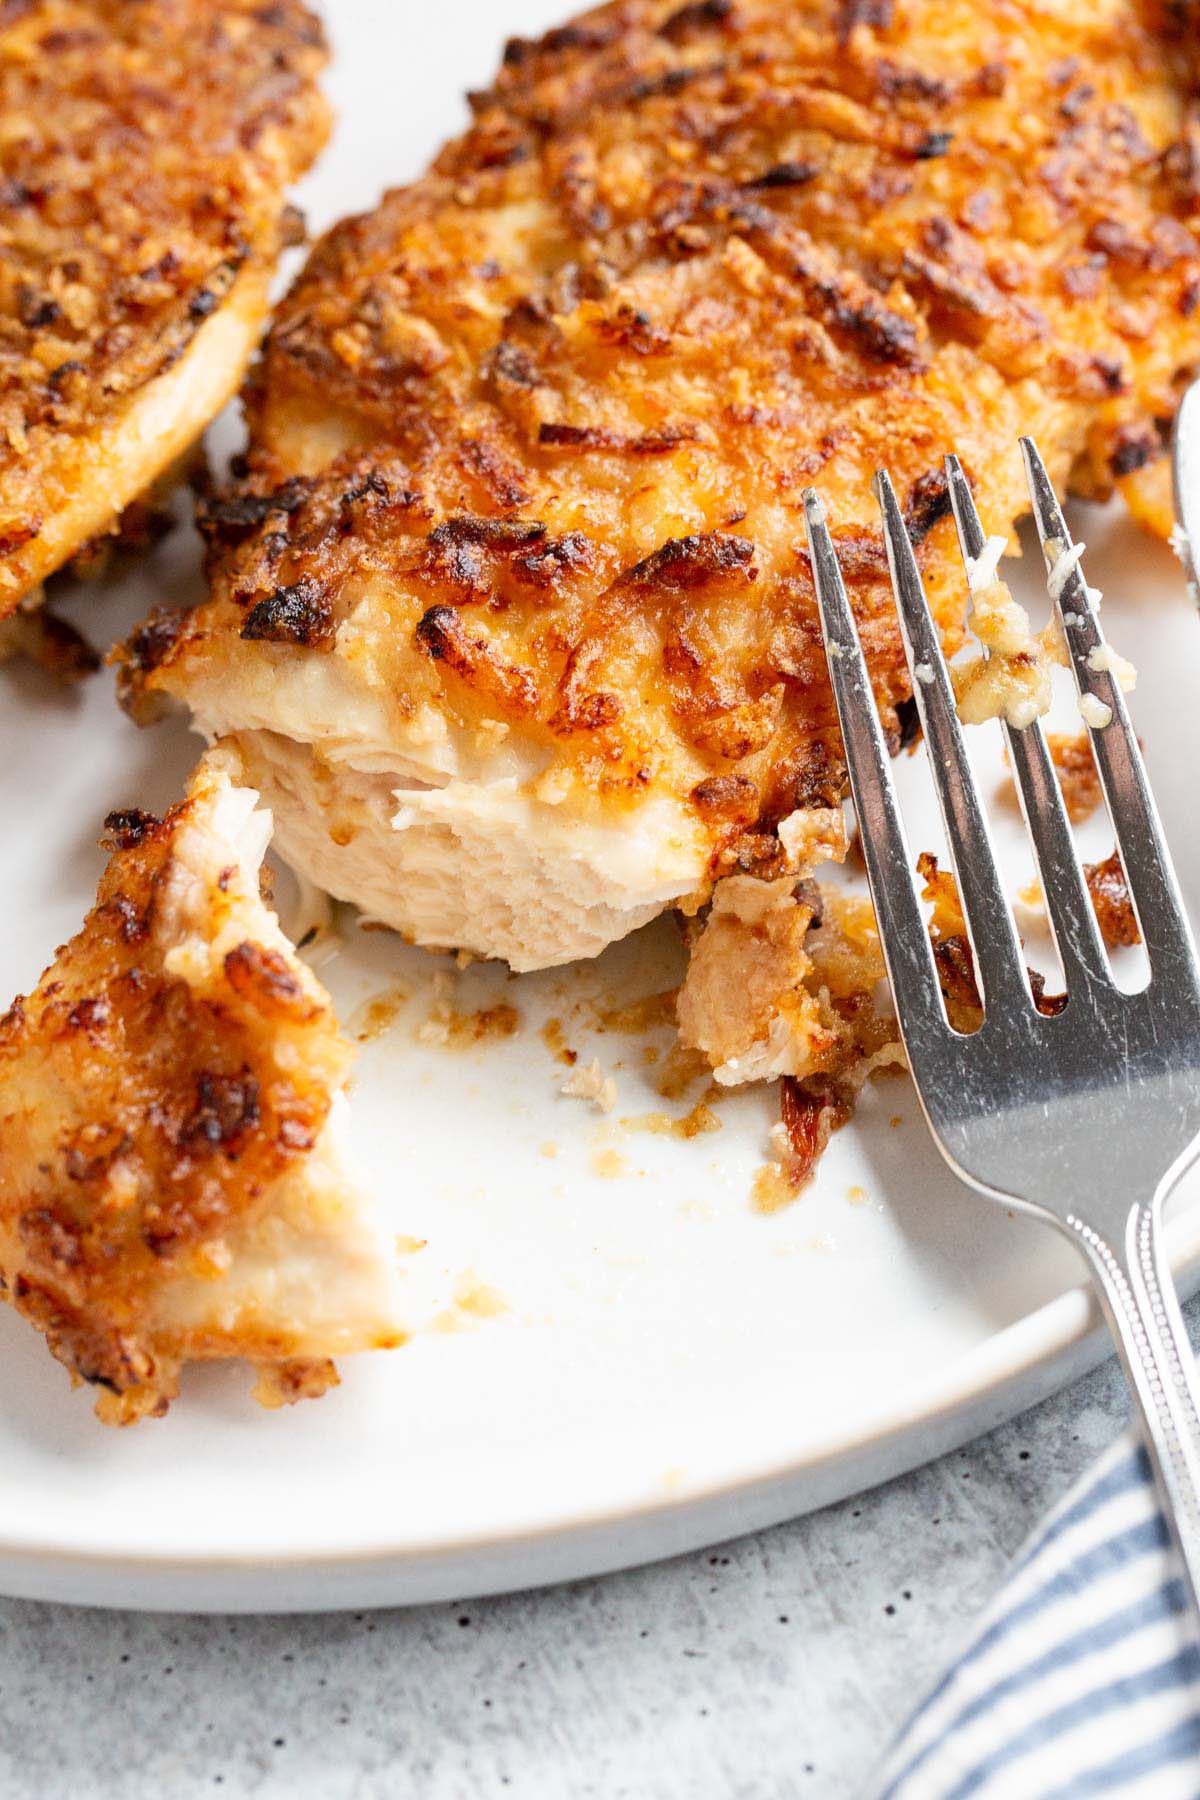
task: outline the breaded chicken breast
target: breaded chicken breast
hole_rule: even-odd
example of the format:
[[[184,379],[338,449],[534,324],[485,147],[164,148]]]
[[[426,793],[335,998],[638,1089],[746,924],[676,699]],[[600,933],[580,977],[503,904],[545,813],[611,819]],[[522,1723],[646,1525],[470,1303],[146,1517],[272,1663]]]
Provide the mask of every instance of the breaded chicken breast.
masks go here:
[[[51,1350],[73,1376],[98,1386],[97,1415],[120,1425],[166,1411],[187,1360],[246,1357],[262,1371],[257,1395],[266,1405],[321,1392],[337,1379],[330,1356],[398,1343],[392,1255],[344,1163],[340,1142],[344,1084],[352,1052],[338,1030],[328,997],[294,951],[259,895],[259,872],[271,825],[229,752],[214,752],[201,761],[187,797],[161,821],[138,811],[114,813],[107,822],[112,852],[93,911],[27,999],[19,999],[0,1023],[0,1293],[45,1334]]]
[[[1015,437],[1032,431],[1055,479],[1094,498],[1126,485],[1145,514],[1185,372],[1200,361],[1200,13],[1194,0],[689,0],[617,0],[535,41],[512,41],[494,87],[470,97],[475,121],[420,181],[328,235],[283,305],[245,395],[250,444],[231,487],[204,510],[213,597],[191,615],[152,618],[128,647],[125,697],[136,711],[164,695],[186,703],[203,733],[235,742],[275,814],[280,848],[308,876],[419,942],[503,957],[520,970],[591,954],[672,902],[694,907],[724,873],[782,873],[778,823],[837,802],[845,782],[801,521],[801,490],[814,482],[825,496],[886,726],[899,742],[909,690],[869,483],[877,464],[890,466],[949,647],[961,633],[965,599],[941,470],[947,449],[962,456],[991,529],[1007,533],[1026,505]]]
[[[181,455],[236,390],[265,322],[268,284],[282,243],[296,225],[285,208],[285,189],[313,159],[328,130],[327,108],[314,83],[326,57],[318,22],[297,0],[0,0],[0,620],[88,541],[112,529],[123,510]]]

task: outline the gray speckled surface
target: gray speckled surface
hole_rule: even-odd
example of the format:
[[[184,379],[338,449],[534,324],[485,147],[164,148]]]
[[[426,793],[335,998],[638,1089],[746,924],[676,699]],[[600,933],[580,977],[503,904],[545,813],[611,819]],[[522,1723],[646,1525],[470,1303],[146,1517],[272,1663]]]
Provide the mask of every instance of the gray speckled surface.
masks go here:
[[[1035,1521],[1118,1431],[1127,1413],[1122,1379],[1111,1363],[1077,1387],[966,1449],[871,1493],[791,1524],[673,1563],[533,1594],[404,1611],[279,1618],[144,1616],[0,1601],[0,1789],[6,1800],[162,1800],[214,1794],[354,1800],[488,1800],[509,1794],[541,1800],[736,1800],[857,1796],[891,1732],[947,1658]]]

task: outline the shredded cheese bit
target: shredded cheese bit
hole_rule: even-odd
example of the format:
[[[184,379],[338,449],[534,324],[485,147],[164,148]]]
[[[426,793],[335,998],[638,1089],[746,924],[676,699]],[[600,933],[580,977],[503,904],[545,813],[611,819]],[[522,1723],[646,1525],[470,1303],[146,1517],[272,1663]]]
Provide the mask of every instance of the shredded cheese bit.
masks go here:
[[[1049,540],[1046,549],[1054,551],[1054,559],[1050,566],[1048,576],[1048,591],[1052,601],[1058,601],[1072,573],[1081,560],[1086,546],[1081,542],[1067,548],[1057,540]]]
[[[979,557],[965,557],[968,586],[972,593],[980,592],[992,585],[996,578],[1000,561],[1006,549],[1006,539],[1000,535],[989,536]]]
[[[971,600],[968,621],[979,642],[980,651],[951,667],[958,713],[964,724],[977,724],[999,716],[1017,731],[1027,728],[1048,709],[1051,697],[1050,665],[1072,666],[1064,628],[1082,628],[1090,622],[1087,612],[1058,609],[1069,578],[1079,567],[1085,546],[1081,543],[1067,546],[1057,539],[1047,540],[1048,586],[1054,609],[1046,626],[1035,634],[1026,613],[995,573],[1003,540],[990,537],[980,557],[967,560]],[[1088,656],[1091,669],[1112,674],[1127,690],[1137,679],[1131,664],[1103,645]],[[1097,729],[1108,723],[1112,712],[1096,696],[1086,720]],[[1083,583],[1089,606],[1098,608],[1102,595]],[[1098,708],[1109,714],[1101,721]]]
[[[576,1067],[564,1081],[560,1090],[562,1094],[594,1102],[602,1113],[611,1113],[617,1102],[618,1094],[617,1085],[613,1077],[604,1073],[597,1058],[590,1063]]]
[[[935,673],[931,664],[925,660],[915,664],[914,672],[916,679],[924,685],[928,686],[933,684],[935,680]]]
[[[1112,709],[1092,693],[1085,693],[1079,699],[1079,712],[1081,717],[1090,728],[1097,730],[1105,729],[1112,720]]]
[[[1124,692],[1130,691],[1136,686],[1137,673],[1132,664],[1120,655],[1107,643],[1101,643],[1091,649],[1087,658],[1087,666],[1095,673],[1110,673]]]
[[[985,588],[973,589],[968,620],[981,648],[951,670],[958,713],[964,724],[980,724],[994,718],[1004,718],[1015,728],[1022,729],[1047,710],[1052,699],[1048,659],[1055,649],[1032,631],[1027,612],[1016,602],[1004,581],[995,579]]]

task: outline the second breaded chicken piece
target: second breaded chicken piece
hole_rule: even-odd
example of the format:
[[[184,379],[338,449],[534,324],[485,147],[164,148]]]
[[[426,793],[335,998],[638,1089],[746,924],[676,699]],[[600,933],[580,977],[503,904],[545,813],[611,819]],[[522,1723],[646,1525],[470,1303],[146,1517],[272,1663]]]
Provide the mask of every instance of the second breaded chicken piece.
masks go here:
[[[236,390],[265,323],[269,283],[290,224],[285,208],[285,190],[309,165],[328,133],[328,111],[315,83],[326,56],[319,23],[298,0],[268,6],[247,0],[11,0],[0,14],[0,620],[91,539],[113,529],[119,517],[193,442]]]
[[[186,1361],[243,1357],[260,1368],[258,1395],[267,1405],[320,1392],[337,1380],[331,1356],[399,1343],[392,1249],[351,1177],[341,1146],[344,1083],[352,1055],[323,989],[299,959],[259,894],[259,872],[271,825],[233,757],[215,752],[202,760],[186,799],[161,821],[139,812],[114,813],[107,822],[113,853],[92,912],[34,989],[0,1020],[0,1294],[45,1334],[51,1351],[73,1375],[98,1387],[98,1416],[120,1425],[167,1411]]]

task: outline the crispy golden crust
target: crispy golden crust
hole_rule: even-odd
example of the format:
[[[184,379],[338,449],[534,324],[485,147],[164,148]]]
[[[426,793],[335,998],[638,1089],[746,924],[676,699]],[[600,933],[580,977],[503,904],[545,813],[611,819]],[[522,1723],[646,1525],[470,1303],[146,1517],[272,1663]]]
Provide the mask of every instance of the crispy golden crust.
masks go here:
[[[106,1389],[101,1415],[120,1422],[167,1409],[184,1358],[243,1354],[263,1364],[309,1358],[334,1345],[305,1339],[305,1321],[274,1318],[222,1287],[248,1237],[317,1148],[351,1056],[323,990],[295,958],[249,885],[258,859],[224,865],[218,813],[229,782],[203,764],[187,799],[159,820],[136,811],[111,814],[107,824],[112,855],[91,914],[28,998],[18,999],[0,1023],[0,1285],[6,1298],[46,1334],[51,1350],[73,1374]]]
[[[157,622],[132,644],[126,689],[174,691],[204,707],[235,667],[262,692],[299,661],[332,658],[400,738],[430,706],[458,729],[500,719],[594,807],[629,807],[663,786],[691,808],[722,869],[753,866],[775,819],[840,793],[842,773],[802,531],[800,491],[814,481],[826,496],[887,726],[909,693],[868,482],[879,461],[891,465],[941,618],[953,638],[964,603],[939,465],[951,446],[964,457],[990,530],[1006,531],[1024,509],[1016,433],[1033,431],[1055,477],[1096,496],[1159,456],[1185,368],[1200,359],[1200,196],[1195,7],[1122,0],[1072,9],[992,0],[898,0],[865,8],[824,0],[619,0],[533,43],[513,42],[494,88],[472,98],[474,123],[421,181],[328,235],[282,308],[247,397],[251,449],[237,486],[207,510],[213,601],[185,621]]]
[[[87,479],[104,484],[106,506],[87,523],[103,530],[156,473],[152,445],[122,458],[134,487],[111,462],[111,436],[134,403],[180,361],[227,305],[246,305],[250,335],[231,372],[236,383],[265,300],[265,278],[281,244],[284,187],[308,165],[327,133],[327,110],[314,84],[325,57],[320,27],[299,0],[0,0],[0,465],[0,614],[75,549],[54,526]]]

